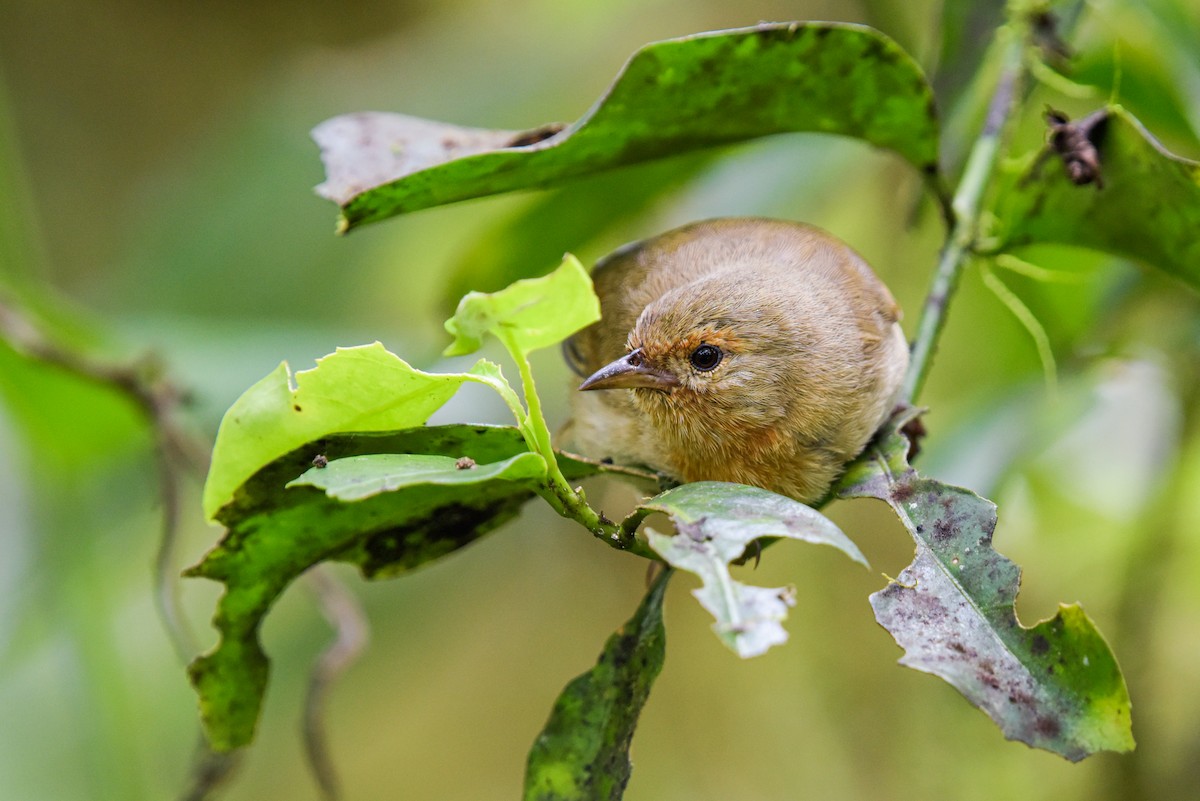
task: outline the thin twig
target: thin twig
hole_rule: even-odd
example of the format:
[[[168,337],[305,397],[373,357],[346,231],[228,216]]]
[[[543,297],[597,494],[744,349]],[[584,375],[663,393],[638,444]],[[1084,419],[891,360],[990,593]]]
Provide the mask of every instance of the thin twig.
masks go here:
[[[991,99],[983,130],[971,150],[962,177],[954,194],[952,204],[954,222],[938,263],[921,315],[913,345],[909,369],[904,382],[902,399],[910,405],[914,404],[928,375],[939,336],[944,326],[949,301],[956,289],[967,257],[972,250],[978,230],[980,205],[996,162],[1004,129],[1011,114],[1019,84],[1024,80],[1024,56],[1026,44],[1022,36],[1010,26],[1002,29],[1000,35],[1008,36],[1010,40],[1004,50],[1001,74]]]
[[[185,665],[199,651],[199,645],[183,614],[178,577],[177,556],[179,538],[181,497],[179,468],[161,431],[156,431],[159,440],[156,449],[160,496],[162,504],[162,526],[154,565],[154,587],[157,609],[180,662]]]
[[[179,660],[185,665],[197,651],[196,640],[186,623],[178,596],[178,572],[176,558],[179,534],[180,487],[185,466],[202,477],[207,468],[207,448],[181,426],[176,419],[176,413],[184,394],[160,375],[147,360],[127,364],[106,362],[74,351],[58,344],[37,325],[28,313],[8,297],[0,296],[0,338],[18,353],[32,360],[61,370],[121,394],[139,410],[154,433],[159,476],[159,490],[163,511],[163,525],[156,557],[154,576],[156,606]]]
[[[1062,42],[1058,37],[1074,28],[1084,5],[1083,0],[1072,0],[1055,9],[1056,16],[1038,12],[1015,0],[1009,0],[1009,23],[998,31],[997,36],[1008,38],[1003,44],[1000,75],[989,103],[983,129],[971,149],[961,178],[952,199],[950,231],[929,289],[914,338],[909,368],[903,385],[902,400],[914,406],[928,375],[949,305],[968,258],[976,252],[982,199],[991,179],[1006,129],[1015,109],[1027,92],[1031,67],[1055,49],[1049,45]]]
[[[135,406],[153,430],[163,519],[153,574],[155,605],[177,656],[185,665],[198,650],[195,636],[187,625],[179,597],[177,557],[180,527],[181,487],[186,469],[202,477],[207,470],[208,447],[179,424],[176,415],[184,394],[144,361],[126,364],[105,362],[57,344],[13,298],[0,294],[0,340],[22,356],[119,393]],[[202,734],[198,739],[190,784],[180,797],[185,801],[205,801],[227,779],[239,761],[236,755],[214,752]]]
[[[214,751],[202,733],[198,740],[191,775],[191,783],[179,797],[179,801],[206,801],[212,797],[214,792],[226,783],[240,764],[242,752],[238,751],[221,753]]]
[[[368,641],[369,629],[365,614],[356,598],[322,565],[309,570],[305,577],[316,596],[322,612],[334,629],[335,639],[318,659],[311,674],[306,698],[302,730],[308,761],[323,797],[329,801],[333,801],[339,797],[339,784],[326,739],[323,713],[328,690],[346,669],[356,660]]]

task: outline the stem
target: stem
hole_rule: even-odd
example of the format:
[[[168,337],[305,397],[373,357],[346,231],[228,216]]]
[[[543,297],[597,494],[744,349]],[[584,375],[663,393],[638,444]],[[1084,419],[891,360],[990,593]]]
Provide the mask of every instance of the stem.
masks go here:
[[[553,449],[550,433],[542,411],[528,358],[506,337],[500,337],[518,367],[528,412],[526,424],[536,450],[546,460],[549,492],[542,495],[560,515],[578,520],[595,534],[601,524],[597,513],[589,507],[570,486],[558,465]]]
[[[100,360],[57,343],[27,311],[12,298],[0,294],[0,342],[24,357],[117,392],[133,404],[153,434],[159,474],[159,492],[163,510],[163,523],[155,561],[154,581],[157,610],[181,663],[186,664],[197,651],[196,641],[187,624],[178,595],[178,568],[176,564],[180,525],[180,488],[187,468],[194,468],[198,476],[207,470],[207,444],[196,440],[182,426],[176,418],[184,393],[142,362],[118,363]]]
[[[949,302],[956,289],[967,259],[973,252],[978,231],[981,200],[994,170],[1004,129],[1011,114],[1018,85],[1024,78],[1025,38],[1010,26],[999,31],[1011,39],[1004,50],[1001,74],[990,102],[983,130],[971,150],[963,174],[952,199],[953,225],[941,255],[922,311],[912,349],[909,369],[904,381],[902,399],[911,405],[915,402],[927,377],[940,334],[944,326]]]
[[[337,774],[329,751],[324,724],[324,709],[326,697],[331,686],[356,660],[366,645],[369,637],[369,627],[365,614],[358,601],[324,565],[318,565],[307,573],[306,577],[316,596],[322,612],[335,631],[334,641],[322,652],[311,674],[305,702],[302,731],[308,761],[323,799],[339,799],[340,789]]]
[[[190,435],[175,418],[184,393],[140,363],[110,363],[58,344],[15,299],[0,295],[0,343],[26,358],[120,393],[134,405],[154,434],[163,522],[155,560],[154,581],[156,607],[173,647],[182,663],[187,664],[197,649],[194,637],[187,625],[178,594],[178,572],[177,559],[180,534],[180,493],[185,471],[190,468],[202,476],[207,468],[207,444]],[[190,781],[180,798],[186,801],[206,801],[228,779],[240,761],[238,755],[215,752],[203,735],[198,737]]]
[[[655,559],[660,558],[637,541],[634,533],[637,527],[635,522],[632,528],[609,521],[587,503],[582,491],[573,489],[559,467],[552,443],[550,431],[544,417],[527,356],[506,336],[499,337],[518,367],[528,412],[526,424],[537,451],[545,460],[547,467],[546,486],[539,494],[563,517],[577,521],[600,539],[616,549],[629,551]]]

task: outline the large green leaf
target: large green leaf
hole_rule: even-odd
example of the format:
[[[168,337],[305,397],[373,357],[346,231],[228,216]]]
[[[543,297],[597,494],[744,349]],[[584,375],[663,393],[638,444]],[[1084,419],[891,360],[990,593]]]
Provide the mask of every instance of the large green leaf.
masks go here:
[[[1070,179],[1061,159],[1048,146],[1039,159],[1001,194],[996,209],[1000,247],[1006,249],[1047,242],[1085,247],[1116,254],[1148,264],[1178,278],[1196,290],[1200,287],[1200,164],[1168,153],[1132,115],[1115,105],[1072,124],[1095,152],[1099,167],[1099,181],[1078,185]]]
[[[631,773],[629,747],[640,713],[665,659],[665,631],[662,618],[663,595],[672,571],[667,570],[655,581],[632,618],[608,640],[596,666],[569,683],[558,698],[546,726],[533,745],[527,763],[524,801],[616,801],[621,798]]]
[[[214,747],[224,751],[247,744],[252,738],[267,681],[268,663],[258,639],[259,624],[279,595],[292,580],[317,562],[332,559],[356,563],[369,579],[399,575],[463,547],[515,515],[546,472],[542,457],[529,451],[522,435],[516,428],[456,425],[371,434],[335,434],[310,442],[266,465],[235,491],[233,501],[219,509],[218,520],[228,528],[223,540],[186,574],[213,579],[227,585],[213,620],[222,638],[214,650],[194,662],[189,671],[199,696],[206,731]],[[609,468],[561,456],[558,464],[572,480]]]
[[[647,530],[648,545],[672,566],[698,575],[703,585],[692,593],[716,619],[713,628],[722,642],[743,658],[759,655],[788,639],[782,624],[793,601],[790,588],[763,588],[746,585],[732,579],[728,565],[744,556],[749,545],[760,538],[780,537],[834,546],[865,566],[867,562],[859,550],[834,524],[814,509],[794,500],[756,487],[720,482],[696,482],[673,488],[639,505],[640,513],[655,511],[667,514],[678,530],[674,536]]]
[[[343,229],[398,214],[484,195],[557,184],[569,178],[711,146],[783,132],[804,131],[849,135],[900,153],[928,176],[937,173],[937,122],[932,91],[916,62],[891,40],[872,28],[842,23],[808,22],[771,24],[691,36],[647,45],[632,57],[605,96],[581,120],[563,129],[555,125],[522,132],[466,128],[396,114],[362,113],[341,116],[322,123],[312,134],[321,148],[327,179],[316,191],[341,205]]]
[[[226,413],[219,428],[203,496],[203,510],[209,519],[215,518],[221,508],[232,500],[236,489],[260,469],[302,445],[332,433],[398,430],[422,424],[467,381],[487,384],[505,396],[507,386],[495,365],[480,361],[469,373],[435,374],[416,370],[377,342],[370,345],[338,349],[335,353],[319,359],[315,368],[292,374],[285,362],[245,392]],[[519,416],[524,414],[510,389],[506,398]]]
[[[1107,643],[1080,607],[1063,605],[1056,616],[1027,629],[1019,623],[1014,608],[1020,582],[1020,568],[991,547],[997,518],[995,505],[970,491],[921,477],[905,463],[908,441],[895,433],[873,448],[849,472],[841,490],[842,497],[874,497],[888,502],[916,542],[915,560],[885,588],[870,597],[877,619],[906,651],[900,663],[942,677],[995,721],[1005,736],[1077,761],[1100,750],[1128,751],[1133,748],[1129,698],[1123,677]]]

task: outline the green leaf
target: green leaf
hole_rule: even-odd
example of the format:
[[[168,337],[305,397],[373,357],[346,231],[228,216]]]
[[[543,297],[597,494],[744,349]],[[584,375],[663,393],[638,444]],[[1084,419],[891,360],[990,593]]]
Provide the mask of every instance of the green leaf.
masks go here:
[[[260,469],[302,445],[332,433],[396,430],[422,424],[467,381],[487,384],[500,392],[521,417],[520,405],[495,365],[480,361],[470,373],[434,374],[418,371],[377,343],[342,349],[317,361],[316,368],[291,374],[286,362],[246,391],[226,413],[219,428],[203,496],[203,507],[206,518],[215,519],[220,509],[234,499],[234,491]]]
[[[1076,185],[1069,179],[1063,161],[1049,149],[1000,196],[996,209],[1000,247],[1006,251],[1036,243],[1060,243],[1108,252],[1145,263],[1178,278],[1194,289],[1200,289],[1200,182],[1200,164],[1170,154],[1124,109],[1113,105],[1073,124],[1096,150],[1101,183]]]
[[[678,531],[674,536],[647,530],[648,545],[671,565],[700,576],[703,586],[692,593],[717,620],[713,627],[721,641],[743,658],[759,655],[788,638],[781,624],[794,602],[790,588],[762,588],[745,585],[732,579],[728,565],[743,556],[751,542],[764,537],[781,537],[834,546],[862,565],[868,564],[857,547],[827,518],[804,504],[760,488],[720,482],[696,482],[673,488],[639,505],[640,510],[667,513]]]
[[[1017,619],[1015,608],[1021,569],[991,548],[997,507],[970,491],[921,477],[904,463],[908,442],[895,432],[861,460],[843,486],[842,497],[872,497],[887,501],[917,543],[915,559],[890,585],[870,597],[878,621],[906,652],[900,663],[942,677],[996,722],[1005,736],[1077,761],[1100,750],[1127,751],[1133,748],[1129,699],[1125,682],[1109,646],[1079,606],[1065,604],[1054,618],[1025,629]]]
[[[465,128],[396,114],[358,113],[330,119],[312,131],[321,151],[328,179],[316,191],[341,206],[343,229],[402,213],[486,195],[558,184],[570,178],[712,146],[784,132],[804,131],[848,135],[897,152],[929,176],[937,173],[937,122],[932,91],[918,65],[894,41],[866,26],[823,22],[769,24],[702,34],[650,44],[635,53],[604,97],[580,120],[567,127],[552,125],[522,132]]]
[[[472,459],[408,453],[392,454],[370,454],[331,461],[323,468],[313,467],[286,487],[310,486],[323,490],[328,497],[343,501],[356,501],[415,485],[457,486],[475,484],[496,479],[515,480],[535,480],[545,477],[546,464],[540,455],[528,451],[497,463],[479,464]]]
[[[213,620],[222,637],[215,650],[193,662],[189,672],[198,693],[206,732],[214,747],[225,751],[251,742],[267,680],[268,662],[257,637],[259,624],[279,595],[293,579],[318,562],[331,559],[356,563],[368,578],[394,577],[461,548],[516,515],[546,471],[542,457],[529,452],[523,436],[516,428],[456,425],[367,434],[333,434],[307,444],[261,468],[233,494],[235,500],[219,509],[218,518],[228,529],[222,541],[186,574],[213,579],[227,585]],[[564,457],[559,462],[571,480],[599,472],[603,467]],[[458,469],[461,456],[475,460],[476,468]],[[329,461],[325,469],[311,467],[316,456]]]
[[[596,666],[569,683],[556,702],[548,722],[531,749],[526,768],[524,801],[616,801],[622,797],[632,769],[628,750],[641,711],[665,660],[665,631],[662,619],[663,596],[671,573],[669,568],[655,581],[632,618],[608,640]]]
[[[593,290],[590,277],[576,258],[568,254],[554,272],[538,278],[522,279],[495,293],[471,292],[462,298],[454,316],[445,322],[446,330],[456,338],[444,353],[448,356],[465,355],[477,351],[486,333],[496,335],[512,352],[525,354],[556,344],[600,318],[599,302]]]

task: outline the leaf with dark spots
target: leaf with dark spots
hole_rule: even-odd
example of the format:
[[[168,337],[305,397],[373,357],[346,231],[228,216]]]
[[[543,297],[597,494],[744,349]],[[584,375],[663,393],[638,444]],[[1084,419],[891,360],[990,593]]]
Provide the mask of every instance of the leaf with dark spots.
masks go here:
[[[1015,607],[1020,581],[1020,568],[990,547],[997,520],[995,504],[967,490],[921,477],[903,461],[908,442],[893,431],[861,457],[840,490],[841,497],[873,497],[888,502],[916,542],[915,560],[884,588],[870,597],[876,618],[905,651],[900,663],[942,677],[994,720],[1005,736],[1077,761],[1100,750],[1127,751],[1133,748],[1129,698],[1123,677],[1108,645],[1079,605],[1063,605],[1056,616],[1027,629],[1017,620]]]
[[[1095,182],[1078,186],[1079,172],[1066,169],[1051,143],[1043,155],[1023,174],[1013,177],[1000,196],[996,208],[998,248],[1006,251],[1040,243],[1057,243],[1094,249],[1129,258],[1166,272],[1195,289],[1200,289],[1200,184],[1200,163],[1171,154],[1130,114],[1117,105],[1102,110],[1072,125],[1091,150],[1080,156],[1069,154],[1073,164],[1096,160],[1096,178],[1102,178],[1102,189]]]
[[[603,98],[582,119],[560,131],[543,126],[525,131],[495,131],[462,127],[395,114],[361,113],[341,116],[322,123],[313,131],[327,174],[317,192],[342,207],[341,228],[346,229],[394,215],[475,197],[522,189],[546,187],[613,168],[777,133],[804,131],[848,135],[897,152],[929,177],[937,172],[938,133],[933,94],[918,65],[891,40],[872,28],[842,23],[810,22],[773,24],[702,34],[647,45],[632,57]]]
[[[424,519],[369,534],[366,539],[340,558],[359,564],[365,577],[375,579],[401,575],[433,559],[467,545],[483,533],[515,515],[529,497],[522,495],[513,495],[499,500],[495,505],[483,507],[460,503],[451,503],[436,509]]]
[[[228,751],[251,741],[267,682],[268,662],[258,640],[258,626],[276,599],[293,579],[319,561],[332,559],[354,563],[371,579],[401,574],[462,548],[512,517],[534,493],[533,484],[545,468],[540,456],[530,453],[519,430],[508,427],[454,425],[378,433],[331,434],[301,446],[261,468],[233,493],[233,499],[219,510],[218,520],[228,528],[221,541],[188,575],[213,579],[227,585],[213,620],[222,637],[216,649],[195,661],[189,672],[199,695],[205,729],[214,748]],[[607,468],[561,456],[560,467],[572,481]],[[478,466],[471,470],[456,469],[459,458],[471,458]],[[313,454],[325,456],[326,468],[312,466]],[[374,480],[372,492],[363,491]]]
[[[632,619],[609,638],[595,667],[571,681],[558,698],[546,726],[536,740],[527,760],[524,801],[616,801],[622,797],[632,769],[628,750],[640,713],[665,659],[665,632],[662,619],[663,596],[672,571],[668,569],[654,582]]]
[[[787,635],[781,624],[794,602],[790,588],[763,588],[746,585],[731,579],[730,564],[746,555],[748,547],[762,538],[786,538],[833,546],[864,566],[867,562],[857,547],[835,525],[817,511],[797,501],[759,488],[720,482],[696,482],[676,487],[640,504],[638,514],[655,511],[667,514],[679,532],[674,536],[647,530],[648,545],[672,566],[697,574],[703,585],[692,593],[716,619],[713,628],[722,642],[743,658],[760,655],[771,647],[786,642]]]

